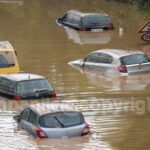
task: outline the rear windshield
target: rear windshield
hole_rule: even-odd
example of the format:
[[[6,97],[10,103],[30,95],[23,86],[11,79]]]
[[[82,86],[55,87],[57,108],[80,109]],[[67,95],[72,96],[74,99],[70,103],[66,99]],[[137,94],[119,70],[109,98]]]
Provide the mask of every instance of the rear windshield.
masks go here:
[[[79,125],[84,123],[84,120],[82,114],[79,112],[60,112],[62,113],[47,114],[43,116],[41,116],[39,121],[41,126],[48,128],[58,128],[56,127],[60,128],[69,127]]]
[[[121,58],[121,64],[128,65],[136,64],[147,63],[150,61],[148,57],[149,56],[147,56],[144,54],[134,54],[136,55],[132,55],[126,56]]]
[[[37,79],[35,80],[21,81],[17,83],[17,93],[20,95],[24,95],[30,93],[38,92],[47,91],[52,91],[52,87],[49,82],[45,79]]]
[[[108,26],[109,26],[109,25],[111,22],[108,16],[102,15],[103,16],[97,15],[88,15],[90,16],[85,16],[83,19],[83,26],[88,27],[94,27],[105,26],[103,27]]]
[[[6,52],[2,51],[4,52],[0,52],[0,68],[10,67],[15,65],[15,57],[14,59],[15,55],[14,57],[14,52],[10,51],[4,51]]]

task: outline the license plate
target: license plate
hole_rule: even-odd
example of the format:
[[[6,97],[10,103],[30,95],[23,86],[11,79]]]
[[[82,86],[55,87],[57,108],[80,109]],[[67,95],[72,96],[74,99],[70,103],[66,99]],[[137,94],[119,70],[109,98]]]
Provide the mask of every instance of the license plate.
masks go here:
[[[103,29],[91,29],[91,32],[103,32]]]

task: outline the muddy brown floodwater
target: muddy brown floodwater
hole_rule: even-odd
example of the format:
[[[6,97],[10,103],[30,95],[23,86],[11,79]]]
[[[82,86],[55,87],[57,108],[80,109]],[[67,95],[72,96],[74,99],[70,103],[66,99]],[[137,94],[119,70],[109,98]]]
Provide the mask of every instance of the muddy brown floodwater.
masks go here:
[[[149,14],[132,8],[128,5],[124,5],[113,1],[99,0],[33,0],[7,0],[0,1],[0,40],[9,40],[17,51],[20,65],[22,71],[37,73],[47,77],[54,87],[58,96],[57,101],[69,102],[75,104],[83,113],[92,130],[92,134],[88,137],[79,137],[67,139],[36,139],[29,135],[26,131],[19,129],[13,119],[14,115],[25,106],[33,103],[50,102],[51,100],[47,99],[39,100],[19,101],[14,101],[1,97],[0,102],[0,149],[11,150],[87,150],[150,150],[150,89],[149,76],[133,77],[115,78],[101,77],[96,73],[88,71],[80,71],[73,68],[67,64],[69,61],[81,58],[90,52],[94,50],[105,48],[112,48],[139,49],[149,54],[150,50],[150,45],[142,41],[137,31],[144,23]],[[106,12],[111,18],[115,25],[115,30],[107,33],[93,33],[92,35],[86,32],[81,33],[70,29],[65,29],[59,26],[55,23],[55,19],[63,15],[68,9],[77,9],[83,11],[93,11],[97,10]]]

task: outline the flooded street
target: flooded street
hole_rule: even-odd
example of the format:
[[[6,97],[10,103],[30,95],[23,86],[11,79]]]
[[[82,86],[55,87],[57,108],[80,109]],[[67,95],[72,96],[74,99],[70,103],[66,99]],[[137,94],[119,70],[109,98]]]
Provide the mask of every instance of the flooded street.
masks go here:
[[[0,41],[8,40],[13,46],[17,50],[17,54],[21,70],[26,72],[30,72],[46,76],[53,86],[57,94],[57,101],[68,102],[75,104],[83,113],[91,128],[92,134],[88,137],[82,137],[58,139],[36,139],[29,135],[26,131],[19,129],[13,118],[16,113],[29,104],[48,102],[53,101],[49,99],[13,101],[2,97],[0,99],[0,149],[11,150],[87,150],[146,150],[150,149],[150,117],[150,80],[149,76],[126,77],[115,78],[107,77],[102,77],[96,72],[87,70],[78,70],[68,65],[68,62],[74,60],[82,58],[92,51],[105,48],[112,48],[139,49],[150,55],[150,44],[143,42],[140,38],[141,34],[137,33],[139,29],[145,23],[145,19],[149,18],[148,13],[134,9],[128,5],[112,1],[102,0],[60,0],[19,0],[13,1],[13,0],[0,2]],[[115,27],[114,31],[103,33],[92,33],[92,35],[85,31],[81,32],[63,28],[55,23],[56,19],[63,16],[65,12],[70,9],[77,9],[84,12],[93,11],[103,11],[107,13],[114,23]]]

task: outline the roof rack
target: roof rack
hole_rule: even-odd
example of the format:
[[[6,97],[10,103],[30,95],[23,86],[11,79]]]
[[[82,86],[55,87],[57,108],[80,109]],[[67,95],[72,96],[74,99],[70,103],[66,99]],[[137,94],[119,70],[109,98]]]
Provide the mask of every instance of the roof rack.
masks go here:
[[[14,49],[10,43],[9,41],[0,41],[0,49],[13,49],[14,51]]]

